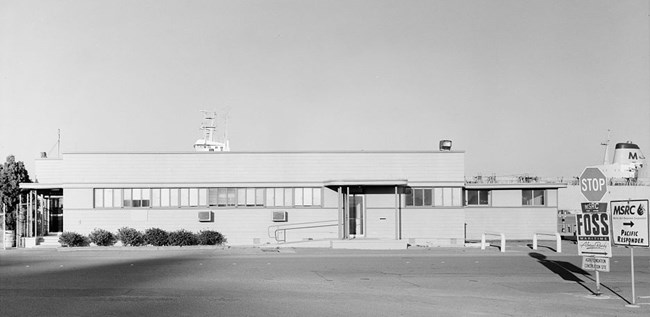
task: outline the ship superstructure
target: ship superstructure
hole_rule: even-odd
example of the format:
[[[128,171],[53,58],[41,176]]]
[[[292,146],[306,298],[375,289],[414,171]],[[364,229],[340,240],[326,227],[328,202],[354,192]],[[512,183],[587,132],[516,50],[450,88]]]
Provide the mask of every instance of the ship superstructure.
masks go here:
[[[230,151],[229,142],[227,138],[227,132],[223,132],[222,141],[217,138],[218,131],[217,130],[217,122],[218,116],[216,112],[212,111],[200,111],[203,113],[204,117],[201,127],[202,137],[195,142],[193,146],[195,151],[200,152],[226,152]]]

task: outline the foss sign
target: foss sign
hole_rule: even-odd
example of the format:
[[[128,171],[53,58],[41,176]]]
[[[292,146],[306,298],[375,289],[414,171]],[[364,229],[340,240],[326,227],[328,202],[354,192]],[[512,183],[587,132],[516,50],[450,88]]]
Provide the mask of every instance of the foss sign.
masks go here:
[[[580,177],[579,182],[581,191],[584,196],[587,200],[592,202],[599,201],[603,198],[607,191],[607,183],[605,175],[603,174],[601,170],[595,167],[587,167],[583,172]]]

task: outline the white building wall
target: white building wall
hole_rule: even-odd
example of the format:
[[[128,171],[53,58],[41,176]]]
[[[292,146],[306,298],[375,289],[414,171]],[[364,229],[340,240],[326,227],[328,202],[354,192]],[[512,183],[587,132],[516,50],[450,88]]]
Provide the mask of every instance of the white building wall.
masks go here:
[[[86,153],[64,154],[64,161],[59,161],[59,175],[65,195],[64,216],[64,230],[87,234],[96,228],[114,231],[123,227],[132,227],[142,231],[154,227],[166,230],[185,229],[196,232],[209,228],[223,233],[231,244],[276,243],[269,235],[269,228],[276,225],[333,222],[339,220],[337,191],[323,187],[323,207],[303,208],[146,208],[119,208],[111,209],[93,208],[93,188],[221,187],[284,187],[323,186],[327,181],[408,180],[410,186],[464,186],[464,152],[338,152],[316,153],[189,153]],[[464,218],[462,208],[423,210],[402,209],[402,237],[427,241],[462,241]],[[395,238],[396,222],[394,193],[368,195],[366,215],[366,237],[390,239]],[[287,242],[338,237],[338,226],[316,228],[287,230]],[[288,211],[288,223],[272,222],[272,211]],[[198,222],[198,211],[214,211],[214,222]],[[446,215],[450,209],[454,215]]]
[[[485,232],[504,233],[507,240],[532,240],[533,234],[537,232],[544,233],[553,233],[557,232],[557,208],[552,207],[481,207],[469,206],[465,208],[467,227],[467,240],[481,240],[481,234]],[[544,239],[551,239],[548,237],[541,237]]]
[[[124,184],[137,183],[159,184],[180,183],[230,184],[235,183],[322,182],[330,180],[345,180],[408,179],[411,183],[426,182],[464,182],[464,153],[460,152],[335,152],[313,153],[247,153],[243,152],[199,153],[103,153],[89,154],[77,153],[64,155],[64,183],[73,184],[120,183]]]
[[[414,244],[433,245],[464,245],[464,233],[465,213],[464,208],[406,208],[401,210],[402,228],[402,238],[410,241],[408,242]]]

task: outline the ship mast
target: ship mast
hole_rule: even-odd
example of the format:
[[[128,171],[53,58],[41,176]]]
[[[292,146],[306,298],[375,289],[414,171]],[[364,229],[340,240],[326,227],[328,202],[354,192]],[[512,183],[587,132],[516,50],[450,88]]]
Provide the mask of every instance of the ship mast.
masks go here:
[[[601,145],[605,146],[605,149],[603,163],[605,165],[609,164],[608,159],[609,154],[608,153],[610,138],[611,131],[610,129],[606,130],[608,131],[607,139],[606,141],[601,143]]]

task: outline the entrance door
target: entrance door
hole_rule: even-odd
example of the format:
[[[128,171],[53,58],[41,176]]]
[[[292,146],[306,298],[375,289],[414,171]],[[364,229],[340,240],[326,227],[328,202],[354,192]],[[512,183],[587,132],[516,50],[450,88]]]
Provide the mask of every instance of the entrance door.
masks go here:
[[[61,202],[62,198],[50,198],[49,201],[50,212],[49,213],[49,232],[63,232],[63,207]]]
[[[363,236],[365,233],[365,228],[364,218],[365,212],[364,195],[350,195],[348,200],[349,206],[348,205],[349,215],[348,219],[349,221],[349,233],[350,237],[354,237]]]

